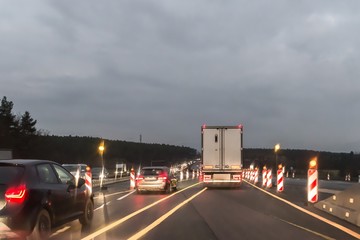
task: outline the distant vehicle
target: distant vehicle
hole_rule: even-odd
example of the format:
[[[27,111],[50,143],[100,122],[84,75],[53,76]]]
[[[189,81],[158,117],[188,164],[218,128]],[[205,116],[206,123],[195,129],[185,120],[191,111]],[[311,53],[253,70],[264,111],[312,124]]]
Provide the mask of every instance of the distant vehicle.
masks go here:
[[[161,191],[169,193],[177,188],[177,180],[168,167],[161,166],[157,167],[156,166],[152,167],[143,167],[141,171],[139,176],[136,179],[136,188],[138,193],[140,193],[144,191]]]
[[[109,177],[109,173],[107,169],[105,168],[99,167],[95,167],[91,169],[92,173],[92,179],[101,179],[101,178],[105,179]]]
[[[23,238],[27,236],[31,239],[46,239],[50,236],[52,227],[58,226],[78,218],[83,226],[89,225],[92,220],[94,207],[93,194],[88,191],[84,179],[80,178],[77,184],[74,176],[69,173],[65,168],[55,162],[43,160],[33,160],[16,159],[12,160],[0,160],[0,239],[7,239],[15,236]]]
[[[222,186],[226,187],[239,186],[242,181],[242,169],[243,163],[242,159],[243,155],[243,125],[235,126],[209,126],[203,125],[201,129],[202,149],[202,162],[203,182],[208,186]]]
[[[71,174],[77,178],[81,177],[81,178],[85,179],[86,171],[89,170],[90,172],[90,167],[88,165],[84,164],[62,164],[63,167],[68,170]]]
[[[129,175],[129,172],[127,171],[127,167],[125,163],[120,163],[122,164],[116,164],[115,171],[115,177],[120,177],[124,176]]]

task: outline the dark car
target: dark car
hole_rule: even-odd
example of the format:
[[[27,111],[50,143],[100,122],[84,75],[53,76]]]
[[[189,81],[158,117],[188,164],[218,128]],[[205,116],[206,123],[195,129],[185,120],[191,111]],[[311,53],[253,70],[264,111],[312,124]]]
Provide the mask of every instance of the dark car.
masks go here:
[[[51,232],[52,227],[61,225],[72,220],[79,219],[81,224],[85,226],[89,225],[93,217],[93,212],[94,206],[93,199],[93,195],[85,185],[85,179],[79,178],[77,182],[75,177],[60,165],[52,161],[40,160],[31,160],[15,159],[13,160],[0,160],[0,239],[6,239],[16,234],[21,237],[28,236],[29,239],[47,239]]]
[[[140,174],[136,179],[136,188],[138,193],[140,193],[144,191],[161,191],[169,193],[177,188],[177,180],[168,167],[158,166],[160,167],[143,167],[140,173]]]

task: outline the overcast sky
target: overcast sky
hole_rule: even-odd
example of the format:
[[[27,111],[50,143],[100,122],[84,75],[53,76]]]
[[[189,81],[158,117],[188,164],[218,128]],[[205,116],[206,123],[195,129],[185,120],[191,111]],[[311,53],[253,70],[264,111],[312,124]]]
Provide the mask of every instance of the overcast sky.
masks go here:
[[[200,1],[168,0],[116,0],[0,1],[0,97],[5,96],[14,103],[13,113],[21,114],[28,110],[32,117],[38,121],[37,128],[46,130],[55,135],[77,135],[138,142],[141,134],[143,142],[179,145],[200,149],[200,125],[244,125],[244,146],[248,148],[271,148],[279,142],[283,149],[307,149],[337,152],[360,152],[360,0],[323,1],[215,0]]]

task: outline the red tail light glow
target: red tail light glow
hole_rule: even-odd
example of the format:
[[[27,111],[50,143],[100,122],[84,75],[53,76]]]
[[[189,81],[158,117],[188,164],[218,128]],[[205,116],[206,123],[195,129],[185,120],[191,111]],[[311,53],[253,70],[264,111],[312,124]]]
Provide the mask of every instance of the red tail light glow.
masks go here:
[[[136,181],[143,180],[145,178],[141,175],[140,175],[136,177]]]
[[[23,203],[27,195],[28,191],[25,185],[20,185],[16,187],[10,187],[5,193],[5,198],[7,202],[12,203],[19,203],[19,204]]]
[[[167,176],[168,178],[167,174],[160,174],[158,177],[159,180],[167,180]]]

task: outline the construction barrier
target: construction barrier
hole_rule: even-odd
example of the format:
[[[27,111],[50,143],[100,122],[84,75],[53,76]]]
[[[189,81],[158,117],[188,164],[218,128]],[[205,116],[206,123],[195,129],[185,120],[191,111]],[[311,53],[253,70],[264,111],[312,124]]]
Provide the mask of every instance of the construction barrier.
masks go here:
[[[283,173],[282,169],[278,169],[280,170],[277,170],[277,192],[282,192],[284,189],[284,180]]]
[[[267,172],[266,168],[263,168],[262,175],[262,187],[266,187],[267,183]]]
[[[131,190],[135,188],[135,172],[133,168],[132,167],[130,174],[130,188]]]
[[[309,169],[308,172],[307,188],[308,198],[308,202],[314,203],[318,201],[318,171],[315,169]]]
[[[268,169],[266,175],[266,180],[267,178],[266,186],[267,188],[271,188],[272,186],[272,170],[270,169]]]
[[[254,174],[254,184],[257,184],[259,179],[259,175],[258,177],[259,174],[258,169],[255,169]]]
[[[85,185],[88,190],[89,190],[90,196],[92,193],[92,174],[89,166],[86,170],[85,177]]]

